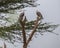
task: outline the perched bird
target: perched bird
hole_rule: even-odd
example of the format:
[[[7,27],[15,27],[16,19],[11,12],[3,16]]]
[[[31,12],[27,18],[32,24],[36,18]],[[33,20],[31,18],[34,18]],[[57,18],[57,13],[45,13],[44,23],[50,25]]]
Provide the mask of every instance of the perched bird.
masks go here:
[[[38,11],[36,11],[36,14],[38,18],[39,16],[39,20],[43,19],[43,18],[42,14]]]

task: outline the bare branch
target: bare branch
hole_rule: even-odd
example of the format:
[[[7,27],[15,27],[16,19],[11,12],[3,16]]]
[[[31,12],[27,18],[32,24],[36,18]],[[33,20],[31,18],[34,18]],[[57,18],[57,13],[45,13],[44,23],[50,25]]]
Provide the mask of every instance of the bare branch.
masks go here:
[[[27,41],[27,46],[31,40],[33,36],[36,31],[37,28],[39,24],[39,22],[42,18],[43,20],[42,14],[38,11],[36,12],[37,16],[37,19],[34,27],[30,35],[30,36]]]
[[[26,37],[25,26],[25,22],[21,20],[23,20],[24,12],[20,15],[19,20],[22,27],[22,31],[23,39],[23,45],[24,43],[23,48],[26,44]]]
[[[30,36],[27,41],[27,46],[28,44],[31,40],[35,32],[37,27],[39,24],[38,25],[39,20],[38,16],[34,27],[32,32],[31,32]]]
[[[6,48],[6,44],[4,42],[4,48]]]

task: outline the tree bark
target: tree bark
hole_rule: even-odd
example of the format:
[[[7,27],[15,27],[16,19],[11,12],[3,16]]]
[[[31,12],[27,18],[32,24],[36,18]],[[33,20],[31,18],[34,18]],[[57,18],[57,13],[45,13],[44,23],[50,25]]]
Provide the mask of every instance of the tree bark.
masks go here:
[[[26,41],[26,37],[25,26],[24,28],[25,25],[22,21],[21,23],[22,27],[22,31],[23,39],[23,48],[27,48]]]
[[[36,31],[37,26],[38,28],[39,22],[38,24],[39,20],[39,18],[38,16],[34,27],[30,35],[30,36],[27,41],[26,45],[28,45],[31,40],[33,36]]]
[[[25,44],[24,43],[23,48],[27,48],[27,45]]]
[[[6,48],[6,44],[4,42],[4,47],[2,48]]]
[[[23,41],[23,48],[27,48],[27,47],[33,36],[35,32],[37,27],[39,24],[40,23],[38,23],[40,19],[39,20],[39,16],[38,16],[34,27],[27,41],[26,37],[25,26],[25,20],[23,20],[23,18],[24,14],[23,16],[21,15],[19,19],[20,21],[21,27],[22,25],[22,29]],[[22,16],[22,20],[21,18]]]

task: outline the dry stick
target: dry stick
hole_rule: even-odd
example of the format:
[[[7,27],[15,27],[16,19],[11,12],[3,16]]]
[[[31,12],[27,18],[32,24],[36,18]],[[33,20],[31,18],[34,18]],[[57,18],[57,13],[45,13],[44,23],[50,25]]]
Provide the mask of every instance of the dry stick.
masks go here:
[[[6,44],[4,42],[4,48],[6,48]]]
[[[32,32],[31,32],[30,36],[27,41],[26,45],[28,45],[32,38],[35,32],[37,27],[39,24],[38,25],[39,20],[38,16],[34,27]]]
[[[27,48],[26,43],[26,37],[25,26],[24,28],[25,24],[25,23],[20,20],[20,25],[21,23],[22,28],[23,40],[23,44],[24,42],[23,48]]]

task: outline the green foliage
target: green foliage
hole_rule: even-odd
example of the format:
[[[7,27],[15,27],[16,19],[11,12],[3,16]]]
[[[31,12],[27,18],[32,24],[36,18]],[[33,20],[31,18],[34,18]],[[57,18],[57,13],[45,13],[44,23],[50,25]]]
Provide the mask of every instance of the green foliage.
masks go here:
[[[35,5],[34,4],[35,1],[33,0],[0,0],[0,12],[9,12],[7,11],[12,10],[24,8],[28,6],[37,6]]]
[[[12,39],[14,43],[16,37],[19,41],[20,40],[23,38],[21,38],[22,34],[21,31],[21,27],[19,23],[18,22],[14,24],[12,24],[12,25],[8,27],[4,26],[5,27],[0,27],[0,37],[5,38],[3,39],[12,41]],[[36,28],[36,32],[37,32],[41,34],[47,32],[54,33],[53,30],[56,30],[54,29],[60,25],[52,25],[48,23],[40,23],[37,29]],[[30,31],[34,28],[34,25],[35,21],[30,21],[32,22],[27,22],[25,28],[26,33],[28,34],[30,32],[27,32],[27,30]],[[20,37],[15,36],[18,35]],[[56,34],[56,33],[55,32],[55,34]]]

